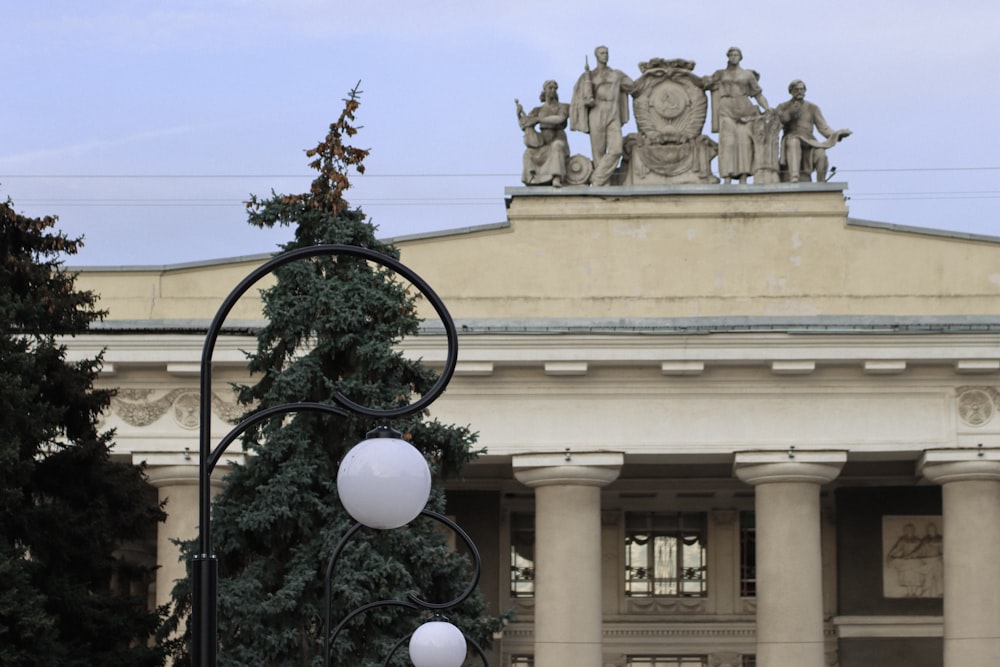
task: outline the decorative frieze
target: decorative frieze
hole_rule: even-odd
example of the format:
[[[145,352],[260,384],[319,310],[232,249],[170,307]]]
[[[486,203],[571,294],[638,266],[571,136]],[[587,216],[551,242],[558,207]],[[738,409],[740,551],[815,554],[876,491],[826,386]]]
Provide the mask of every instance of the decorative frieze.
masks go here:
[[[695,642],[753,642],[756,635],[753,622],[703,622],[677,621],[679,622],[641,623],[611,623],[606,625],[602,635],[610,642],[619,643],[626,641],[636,643],[665,640],[683,640]]]
[[[241,405],[234,401],[229,401],[225,400],[217,394],[213,392],[211,401],[213,412],[222,420],[228,423],[233,422],[241,416],[250,407]]]
[[[121,389],[111,402],[112,411],[128,424],[137,427],[148,426],[165,415],[172,405],[175,399],[185,391],[180,389],[174,390],[156,399],[148,398],[153,392],[148,389]]]
[[[121,388],[111,402],[111,412],[133,427],[145,427],[170,414],[177,425],[184,429],[190,430],[197,429],[199,422],[199,392],[188,389],[177,389],[171,390],[160,396],[153,398],[154,390],[147,389]],[[228,401],[213,392],[211,399],[213,413],[224,421],[231,422],[244,412],[245,408],[234,401]]]
[[[626,601],[626,613],[658,614],[681,614],[706,613],[706,604],[704,598],[679,597],[675,598],[667,597],[658,597],[640,598],[628,597]]]

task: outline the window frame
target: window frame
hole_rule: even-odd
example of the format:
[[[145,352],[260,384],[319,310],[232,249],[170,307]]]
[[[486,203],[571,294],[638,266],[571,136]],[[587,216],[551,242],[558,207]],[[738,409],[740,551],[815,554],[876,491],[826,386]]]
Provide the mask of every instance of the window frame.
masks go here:
[[[626,598],[632,600],[655,599],[707,599],[709,595],[709,511],[700,511],[625,510],[623,514],[624,524],[623,592]],[[673,564],[660,562],[655,544],[661,538],[666,538],[666,545],[672,545]],[[700,557],[695,565],[684,556],[688,550],[684,547],[700,545]],[[635,544],[644,552],[645,565],[637,567],[633,564],[633,548]],[[634,522],[641,517],[646,519],[649,529],[641,532],[632,528]],[[632,590],[632,586],[641,585],[643,581],[648,582],[646,593]],[[692,581],[699,583],[697,591],[686,591],[686,584]],[[656,523],[667,524],[676,521],[677,528],[657,528]],[[630,577],[630,573],[636,570],[651,573],[651,576],[640,576]],[[671,571],[665,572],[666,576],[660,576],[659,565],[668,565]],[[685,527],[685,517],[696,526],[690,530]],[[659,585],[674,591],[656,592]],[[645,535],[645,544],[638,541],[637,535]]]

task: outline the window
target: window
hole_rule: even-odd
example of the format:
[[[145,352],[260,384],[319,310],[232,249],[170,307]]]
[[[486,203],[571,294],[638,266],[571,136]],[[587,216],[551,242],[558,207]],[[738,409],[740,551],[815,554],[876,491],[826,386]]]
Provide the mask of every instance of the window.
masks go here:
[[[708,667],[707,656],[692,656],[628,656],[626,663],[627,667]]]
[[[534,515],[530,513],[510,513],[511,534],[510,565],[510,597],[515,598],[529,598],[534,596],[534,543],[535,539],[534,520]]]
[[[533,656],[517,655],[511,657],[511,667],[534,667]]]
[[[756,667],[756,655],[743,655],[741,659],[741,667]]]
[[[743,510],[740,514],[740,596],[745,597],[754,597],[756,593],[756,544],[755,513]]]
[[[690,512],[672,513],[629,512],[626,516],[626,556],[625,595],[629,597],[703,597],[707,595],[707,559],[706,548],[707,514]],[[657,665],[661,663],[635,663]]]

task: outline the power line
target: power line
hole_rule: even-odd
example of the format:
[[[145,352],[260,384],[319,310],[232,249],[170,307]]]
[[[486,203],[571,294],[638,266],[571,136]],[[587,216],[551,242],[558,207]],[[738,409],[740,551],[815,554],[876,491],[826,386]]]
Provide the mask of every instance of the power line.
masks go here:
[[[244,207],[245,200],[188,200],[184,199],[168,200],[149,200],[143,199],[109,200],[96,199],[90,200],[62,200],[24,199],[17,201],[18,205],[27,205],[64,208],[86,208],[103,207],[110,208],[133,207],[139,208],[160,207],[201,207],[205,208],[218,207]],[[353,202],[360,206],[380,207],[385,206],[500,206],[503,202],[497,199],[465,199],[455,198],[433,199],[375,199],[357,198]]]
[[[223,203],[227,204],[236,203],[245,204],[247,199],[231,198],[124,198],[118,197],[116,198],[75,198],[59,199],[49,198],[41,199],[33,198],[18,200],[18,203],[52,203],[59,204],[82,203],[129,203],[136,202],[159,203],[175,203],[180,202],[196,204],[201,203]],[[481,197],[406,197],[402,198],[362,197],[361,200],[372,202],[400,202],[404,203],[417,202],[436,202],[443,201],[466,202],[495,201],[495,198]]]
[[[104,197],[38,198],[18,199],[18,205],[49,206],[65,208],[128,207],[144,208],[167,207],[203,208],[244,206],[247,200],[242,196],[207,198],[177,197]],[[68,180],[73,179],[102,180],[185,180],[266,179],[302,179],[312,177],[308,174],[107,174],[0,174],[0,179]],[[852,201],[963,200],[988,200],[1000,198],[1000,190],[918,191],[859,192],[854,190],[846,192]],[[494,197],[364,197],[358,191],[352,200],[355,204],[373,207],[418,206],[497,206],[501,201]],[[367,180],[436,178],[441,179],[474,178],[518,178],[516,173],[396,173],[355,175],[355,186]],[[856,173],[910,173],[983,172],[1000,171],[1000,166],[983,166],[979,167],[930,167],[851,169],[838,170],[837,174]]]
[[[860,169],[838,169],[836,173],[848,173],[903,172],[947,172],[970,171],[1000,171],[1000,167],[940,167],[938,168],[882,168]]]
[[[924,200],[928,201],[951,200],[983,200],[1000,199],[1000,193],[986,196],[977,196],[959,195],[955,196],[943,195],[927,196],[920,193],[914,193],[909,195],[887,196],[853,195],[848,198],[852,201],[911,201]]]
[[[315,174],[308,174],[301,174],[0,174],[0,179],[166,179],[232,179],[287,178],[315,178]],[[355,174],[351,178],[362,179],[403,178],[504,178],[516,177],[520,174],[512,173],[441,173]]]
[[[160,206],[167,207],[186,206],[191,207],[244,206],[248,200],[241,198],[146,198],[142,197],[128,198],[95,198],[28,198],[18,200],[17,204],[68,207],[155,207]],[[1000,190],[981,191],[864,192],[849,192],[849,198],[853,201],[963,199],[1000,199]],[[493,197],[362,197],[352,198],[356,204],[377,206],[432,205],[463,206],[496,205],[501,201]]]
[[[306,173],[296,174],[251,174],[247,173],[217,174],[161,174],[141,173],[137,174],[117,173],[106,174],[0,174],[0,179],[215,179],[314,178],[315,174]],[[486,173],[412,173],[356,174],[352,176],[361,180],[372,179],[401,178],[503,178],[518,177],[517,173],[512,172]],[[981,166],[977,167],[927,167],[893,168],[837,169],[837,173],[924,173],[947,172],[975,172],[1000,171],[1000,166]]]

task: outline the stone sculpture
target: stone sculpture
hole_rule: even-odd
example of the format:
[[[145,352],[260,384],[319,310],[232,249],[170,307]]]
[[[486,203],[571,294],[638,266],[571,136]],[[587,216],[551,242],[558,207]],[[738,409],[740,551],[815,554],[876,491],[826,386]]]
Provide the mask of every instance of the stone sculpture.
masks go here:
[[[523,157],[522,182],[526,185],[543,185],[550,184],[555,187],[560,187],[566,178],[569,155],[569,145],[565,130],[569,116],[569,104],[559,102],[558,93],[558,84],[553,80],[549,80],[544,83],[540,97],[541,105],[526,113],[519,101],[515,100],[518,120],[526,147]]]
[[[629,119],[628,94],[633,88],[634,82],[621,71],[608,66],[609,52],[607,46],[599,46],[593,51],[598,64],[592,72],[589,66],[589,62],[585,61],[585,70],[574,87],[570,108],[570,129],[590,134],[593,162],[592,185],[605,185],[609,183],[623,153],[622,127]]]
[[[693,73],[695,63],[687,60],[655,58],[639,64],[641,75],[636,81],[632,91],[634,115],[639,133],[627,136],[625,144],[626,157],[622,164],[622,184],[701,183],[715,183],[719,180],[711,173],[710,164],[717,153],[717,144],[702,133],[706,119],[708,105],[702,79]]]
[[[694,73],[695,63],[691,60],[655,58],[639,63],[640,76],[634,81],[621,71],[608,67],[609,49],[602,45],[593,50],[598,64],[592,71],[586,58],[584,72],[575,83],[570,104],[559,103],[556,81],[545,81],[540,105],[527,114],[516,99],[517,113],[526,148],[523,159],[522,181],[527,185],[629,185],[733,182],[761,184],[810,181],[814,172],[818,181],[826,181],[829,168],[826,150],[852,133],[848,130],[833,130],[826,122],[818,106],[805,100],[806,85],[798,79],[789,84],[791,99],[772,109],[764,96],[757,72],[740,67],[743,56],[738,46],[729,48],[726,67],[702,78]],[[593,160],[578,154],[571,157],[565,130],[568,122],[570,129],[589,134]],[[629,120],[629,96],[638,131],[623,138],[623,125]],[[711,131],[718,134],[718,143],[703,133],[709,106],[708,93],[711,93]],[[718,155],[717,174],[713,174],[710,163]],[[814,130],[825,138],[824,142],[813,137]]]
[[[833,130],[825,120],[818,106],[805,100],[806,86],[801,80],[794,80],[789,85],[790,100],[778,105],[776,111],[783,127],[780,162],[781,168],[781,180],[795,182],[802,180],[810,181],[812,173],[816,173],[817,181],[826,181],[829,165],[826,150],[851,134],[850,129]],[[827,141],[820,142],[813,135],[814,127]]]
[[[941,516],[887,516],[883,516],[883,550],[884,554],[883,577],[883,595],[888,598],[940,598],[943,594],[943,536],[939,529]],[[917,534],[918,525],[925,527],[923,536]]]
[[[712,131],[719,133],[719,154],[718,167],[719,175],[727,184],[735,179],[744,185],[754,172],[755,142],[753,121],[770,109],[758,82],[759,76],[755,71],[743,69],[740,65],[743,55],[739,47],[731,47],[727,53],[727,67],[716,71],[706,79],[706,88],[712,91]],[[750,98],[756,101],[760,108],[751,103]]]

